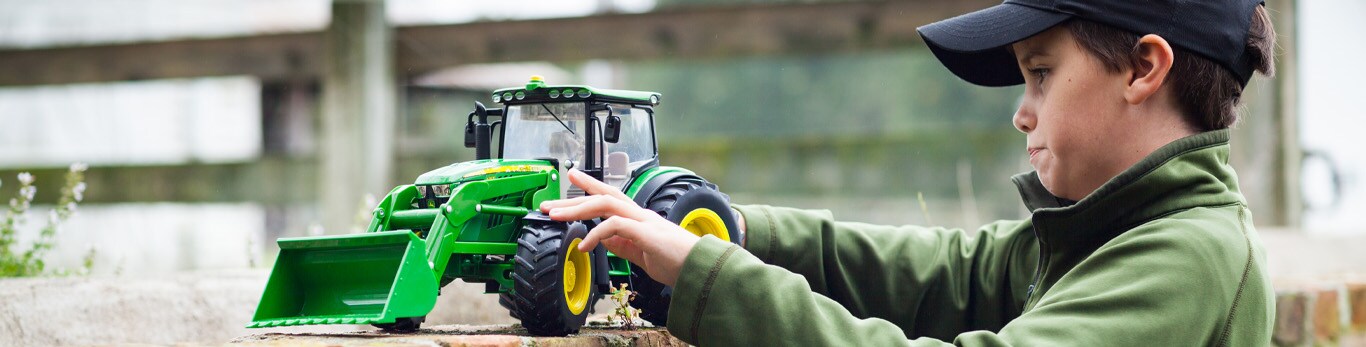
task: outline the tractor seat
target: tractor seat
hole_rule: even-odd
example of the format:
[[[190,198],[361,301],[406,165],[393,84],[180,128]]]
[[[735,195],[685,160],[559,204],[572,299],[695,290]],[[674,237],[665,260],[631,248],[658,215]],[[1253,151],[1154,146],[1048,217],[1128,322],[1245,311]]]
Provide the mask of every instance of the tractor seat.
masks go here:
[[[604,182],[616,187],[620,188],[626,184],[630,177],[630,165],[629,156],[624,152],[613,152],[608,154],[604,172]]]

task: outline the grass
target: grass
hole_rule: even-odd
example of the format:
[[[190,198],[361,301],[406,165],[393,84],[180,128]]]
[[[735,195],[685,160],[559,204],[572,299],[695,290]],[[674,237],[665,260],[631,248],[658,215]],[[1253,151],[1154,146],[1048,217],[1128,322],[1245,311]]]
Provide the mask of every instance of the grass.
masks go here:
[[[65,184],[61,190],[57,205],[49,212],[46,223],[35,240],[25,248],[17,242],[18,229],[29,222],[32,203],[37,193],[37,188],[33,185],[34,177],[28,172],[19,173],[16,178],[20,186],[16,197],[9,200],[8,209],[0,226],[0,277],[26,277],[47,274],[47,265],[44,260],[44,256],[55,247],[55,236],[60,231],[61,225],[76,213],[78,203],[82,200],[86,187],[84,180],[84,172],[88,169],[85,164],[78,163],[71,165],[65,176]],[[83,269],[73,272],[62,270],[50,273],[56,275],[79,274],[87,274],[94,265],[95,250],[91,249],[83,258]]]

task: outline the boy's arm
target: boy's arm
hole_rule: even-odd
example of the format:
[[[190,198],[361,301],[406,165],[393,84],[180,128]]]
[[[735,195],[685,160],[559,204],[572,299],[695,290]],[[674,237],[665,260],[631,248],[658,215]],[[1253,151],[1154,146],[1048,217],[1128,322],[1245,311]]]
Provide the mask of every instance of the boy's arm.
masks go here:
[[[1208,260],[1210,244],[1197,244],[1169,235],[1144,235],[1101,250],[1085,260],[1045,293],[1035,308],[1000,328],[962,329],[958,331],[903,331],[905,325],[856,313],[828,297],[814,292],[807,278],[764,262],[737,246],[706,236],[688,254],[674,289],[668,321],[670,333],[688,343],[711,346],[744,346],[786,344],[798,341],[805,345],[945,346],[950,344],[962,346],[1143,345],[1196,345],[1217,344],[1227,333],[1223,318],[1231,312],[1228,304],[1236,294],[1219,282],[1238,281],[1238,274],[1219,272],[1225,269],[1195,260]],[[888,300],[884,305],[910,310],[921,307],[912,324],[919,326],[972,326],[960,315],[950,312],[927,310],[941,305],[975,307],[973,302],[952,302],[953,297],[928,298],[944,294],[927,293],[921,298],[910,297]],[[908,288],[909,292],[954,290],[952,285],[926,289]],[[901,283],[894,286],[915,287],[922,283]],[[885,276],[886,272],[874,271],[866,276]],[[1257,307],[1240,307],[1247,311]]]
[[[895,227],[833,221],[829,212],[758,206],[735,206],[747,222],[746,248],[759,260],[783,268],[804,278],[802,286],[847,309],[844,315],[865,318],[880,318],[903,328],[906,335],[950,337],[961,331],[979,329],[998,329],[1019,313],[1037,263],[1038,245],[1026,222],[1012,221],[994,223],[983,227],[976,236],[968,236],[964,231],[909,226]],[[756,277],[755,285],[769,285]],[[697,274],[680,274],[681,278]]]

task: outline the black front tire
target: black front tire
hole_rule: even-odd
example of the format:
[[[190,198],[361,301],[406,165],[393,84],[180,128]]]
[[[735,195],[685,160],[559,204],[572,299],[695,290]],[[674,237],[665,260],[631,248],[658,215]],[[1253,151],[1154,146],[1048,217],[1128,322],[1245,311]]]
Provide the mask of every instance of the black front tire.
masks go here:
[[[406,318],[397,318],[394,323],[387,323],[371,324],[374,326],[381,329],[386,332],[397,333],[408,333],[418,331],[421,324],[425,321],[425,317],[410,317]]]
[[[693,210],[704,208],[714,211],[723,219],[732,243],[741,244],[741,238],[736,219],[730,209],[730,200],[728,196],[720,192],[716,185],[697,177],[685,176],[669,182],[656,191],[645,204],[645,208],[654,211],[675,224],[681,223],[686,215]],[[644,270],[632,263],[631,268],[631,278],[632,290],[637,292],[637,298],[631,301],[631,306],[641,309],[641,317],[657,327],[666,326],[672,289],[649,277]]]
[[[589,312],[599,295],[594,287],[590,284],[586,306],[577,313],[570,308],[564,289],[564,266],[566,257],[571,253],[570,244],[576,239],[584,239],[589,229],[581,223],[545,223],[533,222],[526,225],[518,239],[518,248],[514,260],[513,291],[506,296],[511,307],[510,314],[520,320],[529,333],[540,336],[563,336],[578,332],[585,322]],[[593,272],[591,276],[606,276]]]
[[[515,298],[511,292],[502,293],[498,294],[499,298],[499,304],[503,307],[508,310],[509,314],[512,318],[520,320],[520,317],[518,316],[515,304]]]

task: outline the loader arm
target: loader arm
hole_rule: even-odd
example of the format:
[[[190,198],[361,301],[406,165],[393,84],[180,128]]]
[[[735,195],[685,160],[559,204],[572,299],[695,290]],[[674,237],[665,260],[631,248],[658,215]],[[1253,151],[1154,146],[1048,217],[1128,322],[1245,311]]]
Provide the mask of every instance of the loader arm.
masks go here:
[[[559,194],[559,178],[556,172],[541,172],[510,177],[468,182],[461,184],[453,190],[449,201],[440,207],[427,238],[427,246],[428,260],[436,279],[439,283],[453,254],[475,254],[510,255],[516,252],[516,243],[494,242],[459,241],[459,235],[465,224],[480,213],[477,209],[482,202],[492,198],[525,191],[534,190],[520,206],[496,206],[524,210],[534,208],[544,201],[557,199]]]

